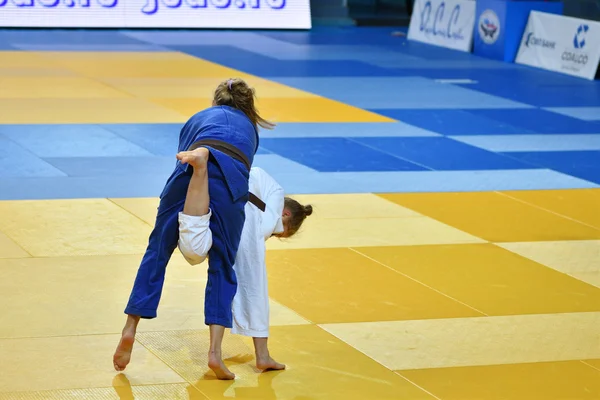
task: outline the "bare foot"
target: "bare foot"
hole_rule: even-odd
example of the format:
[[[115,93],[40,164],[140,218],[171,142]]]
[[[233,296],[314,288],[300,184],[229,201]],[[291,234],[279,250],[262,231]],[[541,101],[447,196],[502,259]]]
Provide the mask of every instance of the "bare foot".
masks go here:
[[[123,334],[119,344],[113,358],[114,367],[116,371],[123,371],[130,362],[133,346],[135,339],[135,335],[131,332],[123,332]]]
[[[208,149],[204,147],[200,147],[200,148],[190,151],[179,152],[175,157],[179,160],[184,164],[190,164],[194,169],[202,168],[206,167],[209,157],[210,153]]]
[[[270,357],[262,359],[263,358],[257,358],[257,362],[256,365],[258,369],[266,371],[269,370],[283,370],[287,367],[285,365],[277,362],[273,359]]]
[[[208,365],[210,369],[214,372],[218,379],[223,380],[231,380],[235,379],[235,375],[226,367],[221,358],[211,352],[209,355],[209,360]]]

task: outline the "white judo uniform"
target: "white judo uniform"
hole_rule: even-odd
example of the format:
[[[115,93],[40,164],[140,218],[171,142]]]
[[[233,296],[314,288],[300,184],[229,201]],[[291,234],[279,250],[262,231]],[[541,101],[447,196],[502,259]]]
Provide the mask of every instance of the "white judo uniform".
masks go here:
[[[282,187],[262,169],[255,167],[250,170],[249,189],[267,205],[264,212],[249,202],[245,207],[245,221],[237,254],[233,268],[236,274],[238,286],[232,305],[233,319],[232,333],[253,337],[269,337],[269,305],[266,263],[266,250],[265,241],[273,235],[283,232],[282,214],[284,206],[284,192]],[[179,213],[179,230],[180,236],[178,245],[181,252],[191,265],[197,265],[205,260],[212,245],[212,234],[209,227],[211,212],[203,216],[191,216]]]

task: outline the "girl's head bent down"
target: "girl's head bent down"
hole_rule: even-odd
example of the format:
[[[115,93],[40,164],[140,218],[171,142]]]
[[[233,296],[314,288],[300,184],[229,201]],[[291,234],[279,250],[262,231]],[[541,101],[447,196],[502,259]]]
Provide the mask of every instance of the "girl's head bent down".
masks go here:
[[[230,79],[219,84],[214,93],[213,106],[227,106],[238,109],[243,112],[257,128],[260,127],[267,129],[273,129],[275,125],[260,116],[256,107],[255,102],[256,95],[255,90],[248,85],[243,79]]]
[[[284,232],[275,236],[281,238],[288,238],[296,234],[301,227],[305,219],[312,214],[313,210],[312,205],[303,205],[291,198],[285,196],[284,203],[284,209],[282,215],[282,220],[284,227]]]

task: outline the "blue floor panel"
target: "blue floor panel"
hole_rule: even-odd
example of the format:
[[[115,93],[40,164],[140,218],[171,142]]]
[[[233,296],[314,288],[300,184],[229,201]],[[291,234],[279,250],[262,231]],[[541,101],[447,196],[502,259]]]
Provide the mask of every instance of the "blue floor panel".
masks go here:
[[[321,138],[317,139],[311,138],[288,138],[284,139],[265,139],[261,141],[263,147],[281,156],[292,160],[321,172],[380,171],[410,171],[427,169],[420,166],[376,150],[371,149],[360,144],[343,138]]]
[[[456,170],[495,170],[530,169],[535,167],[515,160],[505,156],[442,137],[434,137],[430,138],[358,138],[354,140],[369,147],[425,167],[429,169],[449,171]]]
[[[401,122],[396,123],[280,123],[273,131],[262,131],[260,134],[261,138],[287,138],[296,137],[298,138],[341,137],[420,137],[439,136],[437,133]]]
[[[263,131],[254,165],[265,169],[291,193],[404,192],[528,190],[600,187],[600,83],[550,71],[479,57],[473,54],[407,40],[393,33],[404,28],[315,27],[311,31],[239,30],[170,30],[0,29],[0,50],[88,52],[181,52],[239,71],[252,83],[253,77],[271,80],[394,119],[396,123],[280,123],[274,131]],[[181,124],[129,124],[49,125],[0,125],[0,199],[158,196],[174,167]],[[0,65],[0,75],[7,79],[45,76],[59,78],[81,76],[80,71],[59,65],[23,66],[10,63],[10,53],[8,65]]]
[[[278,82],[326,97],[350,104],[356,107],[370,109],[464,109],[529,108],[529,105],[515,102],[460,86],[440,83],[421,77],[375,77],[361,78],[343,77],[327,78],[283,78],[277,79]]]
[[[9,43],[30,44],[54,44],[58,43],[65,44],[79,44],[84,45],[89,44],[108,45],[112,44],[117,45],[127,45],[144,44],[143,42],[122,34],[118,31],[112,30],[88,30],[46,29],[42,30],[34,29],[0,29],[0,36],[5,41]]]
[[[259,54],[229,46],[171,46],[172,49],[179,51],[229,67],[243,70],[248,73],[269,77],[286,77],[309,76],[321,77],[336,76],[386,76],[390,74],[388,70],[359,61],[353,60],[301,60],[297,61],[285,60],[279,60]]]
[[[600,151],[571,151],[569,152],[530,152],[506,153],[510,156],[531,164],[536,164],[542,167],[548,168],[589,181],[600,184]]]
[[[420,110],[406,109],[400,109],[396,110],[388,109],[373,109],[370,111],[434,132],[445,135],[495,135],[500,134],[504,135],[533,133],[535,132],[514,126],[505,122],[495,120],[463,110],[436,110],[424,109]]]
[[[66,176],[63,172],[38,157],[31,152],[0,134],[0,178],[13,178],[36,177],[62,177]]]
[[[0,133],[40,157],[67,157],[122,156],[126,157],[141,156],[147,156],[152,155],[142,148],[97,125],[81,125],[73,124],[71,125],[0,125]]]
[[[500,152],[534,152],[557,151],[575,151],[600,150],[600,134],[534,134],[530,135],[508,135],[452,136],[452,139],[478,147],[489,151]]]
[[[495,120],[499,122],[513,125],[525,129],[531,130],[541,134],[549,133],[553,134],[578,133],[576,134],[593,133],[600,133],[600,122],[594,121],[585,121],[540,109],[507,109],[485,110],[469,110],[473,114]]]
[[[183,124],[101,124],[99,126],[146,150],[150,153],[157,156],[175,156],[178,150],[179,135]]]

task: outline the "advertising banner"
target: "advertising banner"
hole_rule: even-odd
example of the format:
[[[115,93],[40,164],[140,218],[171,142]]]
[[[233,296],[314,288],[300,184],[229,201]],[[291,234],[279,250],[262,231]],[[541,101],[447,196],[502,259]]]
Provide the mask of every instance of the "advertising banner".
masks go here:
[[[517,63],[545,69],[593,80],[597,70],[600,59],[600,22],[550,14],[533,11],[530,15],[520,46],[516,59]]]
[[[82,27],[133,28],[252,28],[275,29],[311,29],[310,0],[0,0],[0,27]]]
[[[470,0],[416,0],[415,3],[409,27],[408,39],[439,46],[467,52],[471,51],[475,18],[476,1]]]

